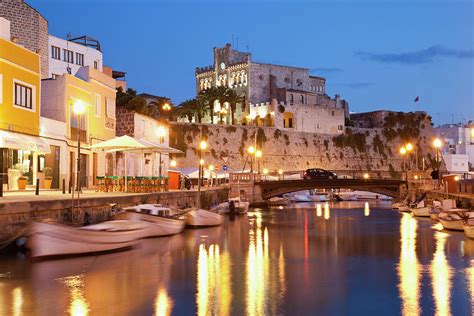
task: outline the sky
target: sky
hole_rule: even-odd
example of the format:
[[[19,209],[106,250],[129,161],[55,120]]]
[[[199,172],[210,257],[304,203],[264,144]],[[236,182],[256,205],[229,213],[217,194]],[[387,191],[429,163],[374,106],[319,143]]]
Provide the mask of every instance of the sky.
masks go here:
[[[219,1],[203,0],[148,1],[98,0],[94,1],[62,0],[25,0],[42,13],[49,22],[49,33],[64,38],[69,33],[75,36],[88,35],[96,38],[100,41],[104,55],[104,64],[127,73],[127,86],[143,92],[169,97],[177,104],[195,96],[195,67],[211,65],[213,61],[212,49],[230,43],[242,51],[250,51],[254,61],[310,68],[310,73],[327,78],[327,93],[331,96],[338,94],[349,102],[351,113],[383,109],[401,111],[423,110],[429,112],[435,124],[474,121],[474,0],[411,0],[343,1],[333,0],[309,1],[223,0]],[[413,102],[418,95],[420,102]]]

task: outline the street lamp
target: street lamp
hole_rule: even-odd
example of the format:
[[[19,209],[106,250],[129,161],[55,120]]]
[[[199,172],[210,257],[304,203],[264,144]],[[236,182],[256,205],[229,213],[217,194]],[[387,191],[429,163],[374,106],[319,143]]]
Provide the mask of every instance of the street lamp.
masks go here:
[[[247,149],[248,153],[251,157],[250,162],[250,170],[251,168],[250,172],[253,173],[253,158],[255,157],[253,157],[255,153],[255,147],[251,146]]]
[[[211,163],[211,166],[210,164],[208,168],[210,172],[211,183],[211,186],[213,186],[213,172],[215,169],[215,168]]]
[[[266,181],[266,177],[268,174],[268,169],[266,168],[263,169],[264,178]]]
[[[257,165],[257,173],[260,173],[260,168],[259,164],[260,164],[258,159],[260,159],[261,158],[263,154],[261,150],[256,150],[255,155],[255,157]]]
[[[402,172],[405,168],[405,180],[407,180],[406,166],[405,163],[405,156],[407,152],[407,149],[405,147],[401,147],[399,151],[401,156],[402,156],[402,162],[401,166]]]
[[[279,168],[278,173],[281,177],[282,175],[282,179],[284,180],[283,171],[284,170],[280,169]]]
[[[369,175],[370,174],[366,173],[363,175],[364,179],[367,179],[365,180],[369,179]]]
[[[208,147],[208,145],[206,141],[205,140],[201,140],[201,141],[199,144],[199,164],[198,181],[198,185],[197,204],[197,208],[200,208],[201,202],[200,196],[201,190],[201,184],[203,169],[204,164],[204,160],[202,157],[203,151],[207,149]]]
[[[163,110],[166,111],[167,111],[171,110],[171,107],[169,103],[167,101],[162,107]]]
[[[176,160],[171,160],[170,162],[170,166],[174,168],[175,166],[176,168],[177,164]]]
[[[78,198],[77,205],[78,210],[79,208],[79,201],[81,188],[80,184],[80,169],[81,161],[80,146],[81,148],[80,141],[81,119],[81,115],[85,114],[86,106],[82,101],[78,99],[73,104],[73,105],[72,109],[74,114],[76,115],[77,123],[76,130],[77,128],[77,165],[76,182],[77,198]],[[74,198],[74,190],[73,192],[73,200]]]
[[[161,126],[158,126],[155,132],[159,139],[160,144],[163,144],[166,133],[166,131],[165,127]],[[159,175],[161,178],[162,174],[162,163],[161,152],[159,152]]]
[[[438,189],[440,186],[440,149],[442,146],[442,142],[439,138],[435,138],[433,142],[433,146],[435,147],[436,151],[437,172],[437,177]]]

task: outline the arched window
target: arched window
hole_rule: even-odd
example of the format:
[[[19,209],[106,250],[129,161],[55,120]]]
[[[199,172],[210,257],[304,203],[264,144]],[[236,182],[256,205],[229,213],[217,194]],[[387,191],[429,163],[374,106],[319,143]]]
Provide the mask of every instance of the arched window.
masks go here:
[[[300,101],[303,105],[304,103],[304,95],[300,95]]]
[[[289,99],[290,105],[292,105],[294,101],[294,99],[293,94],[290,94]]]

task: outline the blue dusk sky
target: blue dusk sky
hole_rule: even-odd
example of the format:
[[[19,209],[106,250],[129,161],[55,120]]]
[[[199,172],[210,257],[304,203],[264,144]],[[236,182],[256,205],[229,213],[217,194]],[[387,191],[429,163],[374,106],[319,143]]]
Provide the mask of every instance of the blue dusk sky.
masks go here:
[[[358,112],[385,109],[404,111],[425,110],[431,114],[435,124],[474,120],[474,2],[450,0],[336,1],[237,1],[197,1],[116,1],[26,0],[49,20],[49,33],[65,38],[68,33],[77,36],[85,34],[97,38],[102,44],[105,65],[127,72],[127,85],[139,91],[170,97],[176,104],[195,95],[194,67],[210,65],[213,61],[212,49],[233,42],[242,51],[250,50],[254,61],[310,68],[311,74],[327,77],[327,93],[332,96],[339,94],[349,102],[351,111]],[[414,103],[415,96],[420,96],[420,102]]]

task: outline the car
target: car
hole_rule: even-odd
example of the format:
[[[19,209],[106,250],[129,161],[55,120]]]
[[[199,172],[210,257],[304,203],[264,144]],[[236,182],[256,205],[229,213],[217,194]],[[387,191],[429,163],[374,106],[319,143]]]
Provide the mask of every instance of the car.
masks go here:
[[[337,175],[333,172],[318,168],[314,168],[312,169],[308,169],[304,172],[303,177],[305,179],[336,179]]]

